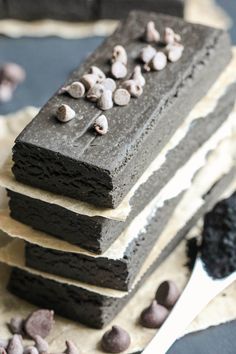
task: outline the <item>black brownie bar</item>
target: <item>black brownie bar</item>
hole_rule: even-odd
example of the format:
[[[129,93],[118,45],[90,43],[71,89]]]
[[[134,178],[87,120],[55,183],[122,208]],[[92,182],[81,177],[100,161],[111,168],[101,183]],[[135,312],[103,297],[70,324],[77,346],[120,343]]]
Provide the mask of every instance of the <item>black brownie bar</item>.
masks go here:
[[[132,208],[130,214],[125,222],[121,222],[101,217],[90,217],[78,214],[55,204],[50,204],[9,190],[8,194],[10,198],[9,203],[11,214],[13,218],[34,228],[55,236],[93,252],[98,253],[103,253],[127,226],[131,221],[150,201],[153,197],[154,193],[157,194],[160,190],[173,176],[176,170],[182,166],[189,158],[218,128],[232,110],[234,105],[236,94],[236,85],[233,83],[219,101],[215,109],[209,115],[202,119],[197,119],[192,123],[186,136],[177,147],[168,153],[166,160],[160,169],[151,175],[147,182],[141,185],[135,193],[130,202]]]
[[[140,286],[144,285],[145,280],[175,248],[200,217],[213,207],[219,197],[226,188],[235,178],[235,168],[230,173],[226,175],[217,183],[210,190],[204,197],[205,203],[188,223],[177,234],[172,241],[164,250],[154,263],[145,274],[141,281],[138,284],[128,295],[122,298],[114,298],[103,296],[75,286],[62,284],[52,280],[46,279],[42,277],[17,268],[13,268],[8,288],[14,294],[40,307],[52,308],[58,314],[73,320],[77,321],[94,328],[101,328],[107,325],[119,312],[136,292]]]
[[[109,125],[109,133],[99,138],[89,129],[96,118],[101,112],[90,103],[83,99],[75,100],[69,97],[55,94],[43,108],[37,116],[24,130],[17,138],[13,151],[13,158],[14,162],[13,171],[17,180],[24,183],[104,207],[116,207],[128,192],[158,153],[167,142],[196,103],[203,97],[230,60],[231,53],[228,35],[223,31],[199,25],[187,23],[180,19],[152,13],[140,12],[132,12],[121,24],[112,36],[108,38],[80,68],[73,73],[68,82],[78,80],[91,65],[96,65],[100,67],[107,73],[110,66],[108,62],[113,46],[119,43],[126,48],[130,58],[137,58],[139,51],[145,45],[141,40],[144,28],[148,21],[153,20],[161,32],[167,25],[181,34],[185,48],[183,56],[179,62],[170,64],[163,72],[146,74],[146,84],[143,95],[137,100],[133,100],[127,107],[115,107],[106,112]],[[75,119],[66,124],[59,123],[54,117],[56,108],[62,103],[69,104],[76,112],[78,117],[86,117],[86,119]],[[130,70],[136,64],[135,60],[130,60]]]
[[[168,14],[176,16],[183,17],[184,11],[185,0],[147,0],[143,1],[139,0],[63,0],[41,0],[38,2],[31,0],[0,0],[0,18],[8,18],[24,20],[28,21],[44,19],[51,19],[69,21],[83,21],[103,19],[120,19],[127,15],[128,12],[132,10],[139,10],[154,11]]]

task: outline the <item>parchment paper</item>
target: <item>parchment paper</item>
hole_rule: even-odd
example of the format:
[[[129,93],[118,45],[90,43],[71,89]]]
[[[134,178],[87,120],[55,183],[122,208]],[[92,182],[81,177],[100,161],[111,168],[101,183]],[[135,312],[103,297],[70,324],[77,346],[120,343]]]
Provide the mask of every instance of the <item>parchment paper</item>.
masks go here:
[[[80,38],[90,36],[105,36],[111,34],[117,26],[117,21],[104,20],[95,22],[86,22],[76,23],[48,20],[35,21],[29,22],[13,20],[0,20],[0,33],[8,36],[17,38],[23,36],[32,36],[36,37],[49,36],[58,36],[64,38]],[[230,24],[230,20],[221,8],[217,6],[214,0],[188,0],[186,7],[185,18],[189,21],[213,26],[221,28],[228,28]]]

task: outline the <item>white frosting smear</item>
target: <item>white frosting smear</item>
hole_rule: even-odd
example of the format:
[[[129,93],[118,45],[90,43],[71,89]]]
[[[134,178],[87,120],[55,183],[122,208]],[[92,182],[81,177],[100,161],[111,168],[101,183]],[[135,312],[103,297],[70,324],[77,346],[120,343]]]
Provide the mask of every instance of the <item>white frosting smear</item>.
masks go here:
[[[168,143],[149,166],[130,191],[116,209],[102,209],[74,199],[58,195],[36,188],[25,185],[16,181],[10,172],[11,168],[11,161],[0,173],[0,186],[42,201],[52,204],[56,204],[76,213],[89,216],[99,216],[120,221],[125,221],[129,214],[131,209],[130,205],[130,201],[136,190],[144,183],[148,180],[151,175],[161,167],[166,160],[166,157],[169,152],[177,146],[186,135],[192,122],[196,119],[205,117],[214,111],[215,108],[220,99],[225,93],[228,86],[236,81],[236,73],[235,69],[236,63],[236,49],[234,49],[234,55],[232,60],[224,72],[215,83],[204,98],[196,105],[184,122],[177,130]]]

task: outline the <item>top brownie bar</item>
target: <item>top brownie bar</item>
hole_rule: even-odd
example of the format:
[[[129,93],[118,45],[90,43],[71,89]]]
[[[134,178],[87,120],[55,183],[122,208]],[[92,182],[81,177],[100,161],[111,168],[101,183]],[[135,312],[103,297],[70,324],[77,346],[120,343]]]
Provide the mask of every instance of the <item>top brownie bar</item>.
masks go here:
[[[94,64],[108,74],[110,67],[109,61],[114,46],[119,44],[124,46],[128,54],[128,72],[131,73],[136,64],[136,59],[141,49],[146,45],[142,40],[143,33],[146,25],[149,21],[154,21],[157,29],[162,33],[165,27],[170,27],[180,34],[185,48],[181,59],[175,63],[169,63],[165,69],[159,72],[152,72],[145,74],[146,83],[143,95],[137,99],[132,99],[127,107],[115,107],[105,112],[109,125],[109,132],[105,135],[97,136],[91,128],[95,120],[101,113],[99,109],[85,99],[74,99],[68,96],[57,93],[52,97],[39,113],[17,138],[13,150],[13,173],[18,181],[60,194],[65,195],[103,207],[116,207],[135,183],[150,163],[158,154],[183,121],[194,106],[205,94],[228,63],[231,56],[230,43],[227,35],[224,31],[203,26],[187,23],[181,19],[153,13],[139,12],[131,12],[127,19],[123,21],[113,35],[108,38],[86,61],[79,69],[75,70],[66,84],[79,80],[84,73]],[[56,110],[62,103],[67,104],[75,110],[77,119],[73,119],[66,124],[61,124],[55,117]]]
[[[38,1],[28,0],[0,0],[0,18],[10,18],[30,21],[28,20],[51,19],[69,21],[83,21],[103,19],[120,19],[125,17],[129,11],[136,9],[150,11],[155,11],[182,17],[184,13],[184,4],[185,0],[65,0],[40,0],[40,7]]]

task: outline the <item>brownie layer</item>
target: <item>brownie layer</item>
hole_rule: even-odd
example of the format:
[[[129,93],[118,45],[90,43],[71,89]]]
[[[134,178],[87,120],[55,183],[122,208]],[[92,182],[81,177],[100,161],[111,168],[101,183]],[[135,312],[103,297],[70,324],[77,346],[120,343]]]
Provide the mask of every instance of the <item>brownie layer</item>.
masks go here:
[[[169,151],[164,162],[159,169],[152,174],[146,182],[137,189],[130,201],[131,211],[125,222],[121,222],[97,216],[95,217],[90,217],[73,212],[56,204],[52,204],[9,190],[8,194],[10,198],[9,206],[11,211],[11,216],[15,219],[28,225],[88,250],[99,254],[105,252],[136,215],[148,204],[153,197],[154,193],[158,193],[173,176],[176,170],[183,166],[189,158],[219,127],[232,110],[233,108],[236,96],[236,85],[232,84],[222,96],[219,100],[213,112],[201,119],[197,119],[192,122],[186,135],[175,148]]]
[[[173,250],[185,235],[202,215],[214,205],[222,193],[235,177],[235,169],[226,175],[207,192],[204,198],[205,202],[198,211],[175,236],[172,241],[164,250],[144,275],[142,279],[137,285],[129,294],[122,298],[113,298],[96,294],[84,289],[72,285],[68,285],[44,278],[38,275],[34,275],[25,270],[14,267],[8,287],[11,292],[20,297],[25,299],[30,302],[42,307],[52,308],[58,314],[95,328],[101,328],[109,323],[134,294],[147,278]]]
[[[135,9],[138,10],[155,11],[182,17],[184,12],[184,0],[147,0],[143,1],[137,0],[67,0],[66,2],[63,0],[40,0],[40,6],[38,6],[37,2],[30,0],[21,0],[20,2],[17,0],[0,0],[0,18],[3,19],[8,18],[24,20],[28,21],[46,19],[51,19],[67,21],[83,21],[103,19],[120,19],[127,15],[128,12]]]
[[[115,107],[105,113],[109,123],[109,133],[101,137],[96,136],[89,128],[101,112],[90,103],[85,100],[77,100],[57,94],[49,100],[37,116],[20,135],[17,139],[13,151],[14,166],[13,171],[18,181],[100,206],[105,207],[116,207],[135,183],[150,163],[158,154],[196,103],[203,97],[229,61],[231,55],[228,35],[223,31],[198,25],[189,24],[179,19],[145,12],[133,12],[121,24],[113,35],[107,39],[81,67],[73,73],[68,82],[78,80],[91,65],[96,65],[100,67],[107,73],[109,69],[109,61],[114,44],[121,44],[126,48],[129,55],[129,67],[130,73],[137,62],[130,58],[136,58],[144,43],[140,40],[147,21],[154,20],[161,33],[166,26],[171,27],[176,31],[181,34],[185,48],[183,56],[179,62],[170,65],[160,73],[149,73],[145,75],[147,83],[144,90],[144,94],[138,100],[134,100],[126,107]],[[62,103],[68,103],[76,112],[78,118],[86,117],[86,119],[75,119],[64,125],[55,120],[55,109]]]

